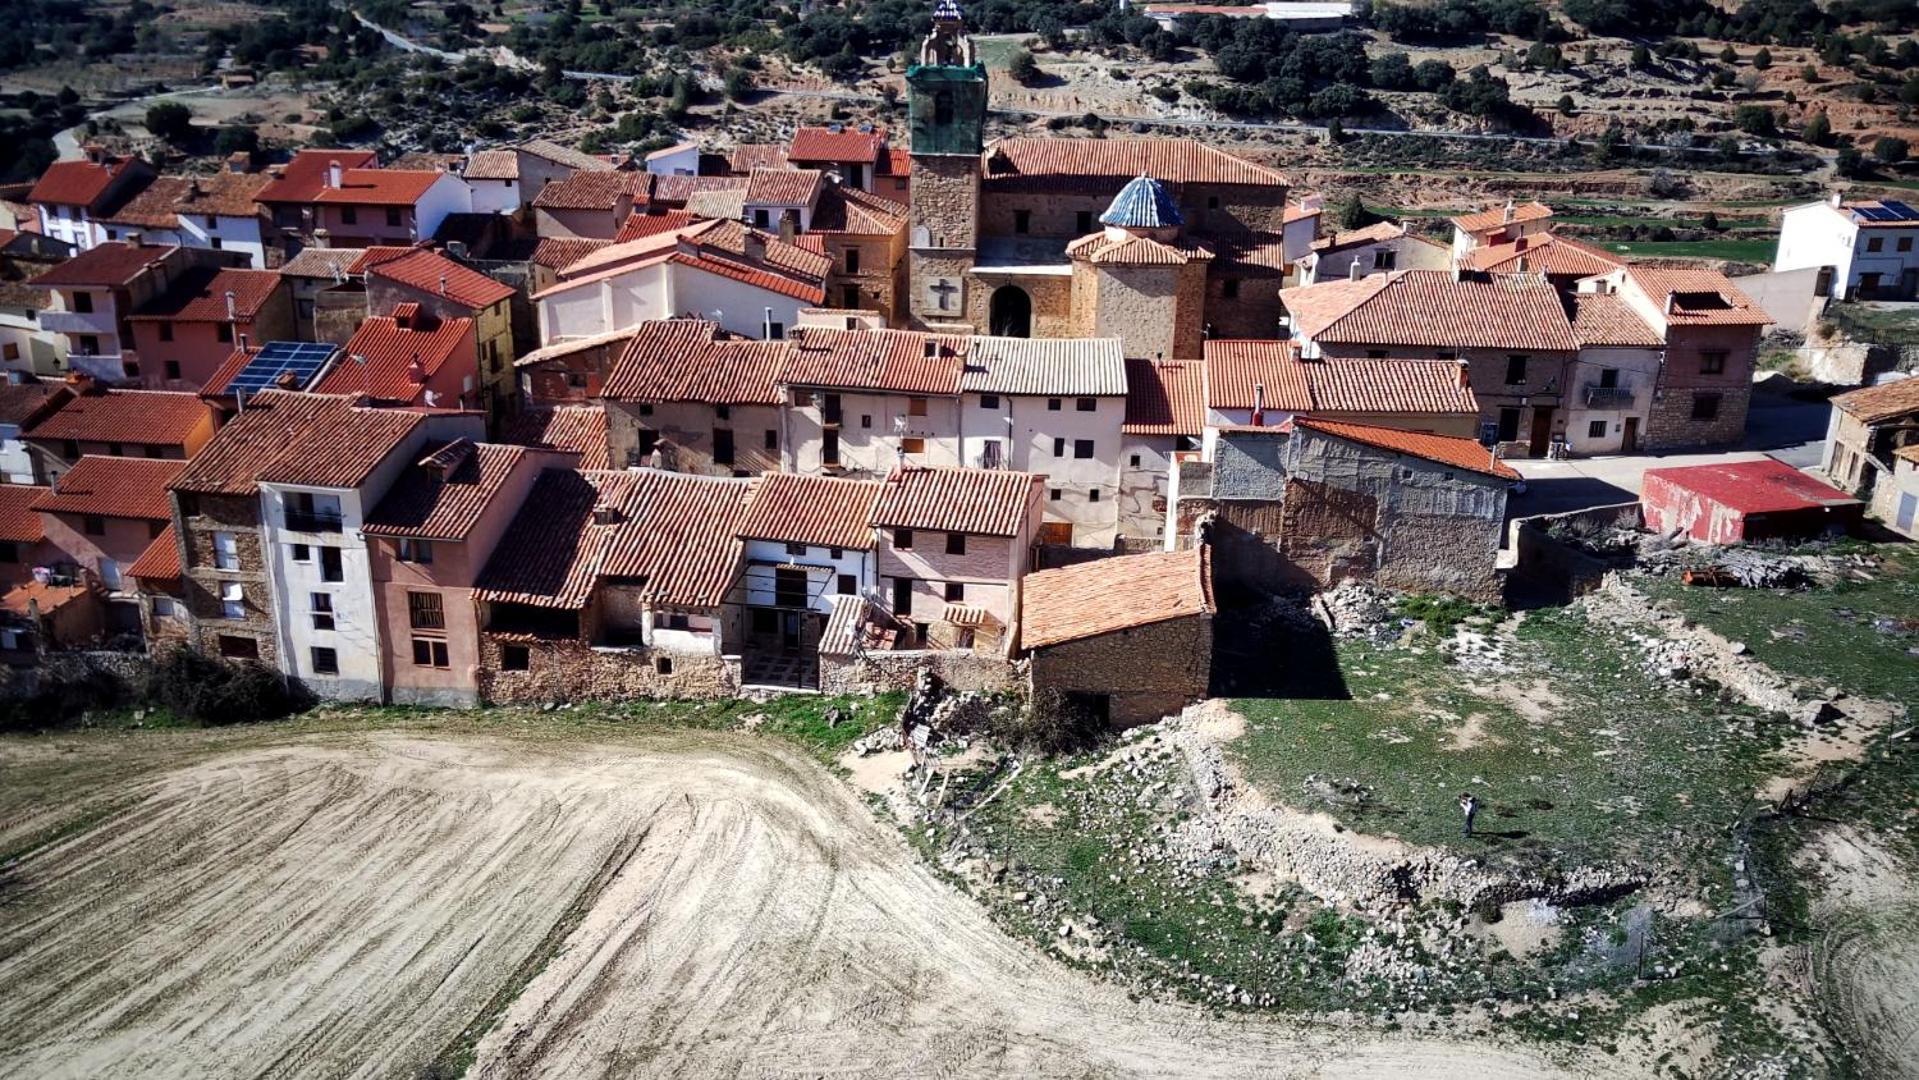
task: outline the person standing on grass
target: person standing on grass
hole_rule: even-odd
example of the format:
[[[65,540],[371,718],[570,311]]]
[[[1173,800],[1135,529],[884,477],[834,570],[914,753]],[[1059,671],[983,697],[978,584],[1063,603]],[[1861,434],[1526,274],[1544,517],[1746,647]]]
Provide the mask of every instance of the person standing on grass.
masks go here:
[[[1458,801],[1464,818],[1463,833],[1464,837],[1471,837],[1473,832],[1474,819],[1479,806],[1478,801],[1472,793],[1468,792],[1460,794]]]

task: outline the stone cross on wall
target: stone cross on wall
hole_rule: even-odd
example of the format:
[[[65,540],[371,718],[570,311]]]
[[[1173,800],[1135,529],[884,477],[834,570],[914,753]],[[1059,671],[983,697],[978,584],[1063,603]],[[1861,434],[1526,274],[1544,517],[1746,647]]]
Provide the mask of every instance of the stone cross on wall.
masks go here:
[[[952,310],[951,299],[959,291],[959,287],[950,279],[940,278],[929,286],[929,290],[933,295],[937,308],[942,311]]]

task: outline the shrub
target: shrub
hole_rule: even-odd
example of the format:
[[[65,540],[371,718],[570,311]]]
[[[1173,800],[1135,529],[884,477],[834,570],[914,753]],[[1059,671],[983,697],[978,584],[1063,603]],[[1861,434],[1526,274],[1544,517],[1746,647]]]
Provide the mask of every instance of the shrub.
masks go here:
[[[1008,71],[1013,79],[1023,85],[1031,85],[1040,77],[1040,69],[1031,52],[1022,48],[1014,51],[1009,60]]]
[[[60,726],[78,718],[86,712],[123,706],[133,699],[133,691],[123,679],[109,672],[55,677],[44,670],[32,695],[0,697],[0,731],[21,731]]]
[[[1104,733],[1104,726],[1092,712],[1058,690],[1041,689],[1034,692],[1023,708],[994,710],[990,715],[989,732],[995,740],[1009,747],[1049,754],[1067,753],[1090,746]]]
[[[1906,160],[1909,154],[1909,145],[1906,139],[1888,136],[1878,139],[1873,145],[1873,157],[1884,164],[1898,164]]]
[[[1820,146],[1829,145],[1832,139],[1832,126],[1826,111],[1819,111],[1809,120],[1803,129],[1802,136],[1807,143]]]
[[[163,653],[156,661],[150,681],[149,697],[177,715],[213,726],[276,719],[310,707],[312,698],[303,687],[263,664],[252,661],[229,661],[180,646]]]
[[[161,102],[148,108],[145,115],[145,126],[155,137],[177,145],[187,140],[192,135],[191,112],[186,106],[176,102]]]
[[[1762,71],[1769,69],[1772,65],[1773,57],[1769,50],[1763,47],[1753,55],[1752,66],[1756,69]]]

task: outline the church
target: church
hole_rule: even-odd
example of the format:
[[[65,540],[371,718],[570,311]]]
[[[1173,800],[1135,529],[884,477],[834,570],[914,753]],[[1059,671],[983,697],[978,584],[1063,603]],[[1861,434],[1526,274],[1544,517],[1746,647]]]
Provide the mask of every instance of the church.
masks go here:
[[[942,332],[1066,338],[1121,337],[1130,356],[1165,359],[1198,357],[1207,337],[1274,337],[1283,313],[1277,297],[1287,268],[1288,184],[1282,173],[1188,139],[1098,139],[1008,138],[986,145],[987,79],[954,0],[941,0],[916,62],[907,72],[912,169],[909,228],[910,316],[914,328]]]

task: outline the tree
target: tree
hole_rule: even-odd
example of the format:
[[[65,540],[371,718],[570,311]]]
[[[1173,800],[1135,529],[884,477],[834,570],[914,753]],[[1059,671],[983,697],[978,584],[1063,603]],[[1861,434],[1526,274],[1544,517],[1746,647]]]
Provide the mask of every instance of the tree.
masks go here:
[[[1873,145],[1873,157],[1884,164],[1896,165],[1906,160],[1909,153],[1909,143],[1905,139],[1888,136],[1879,138]]]
[[[1333,117],[1326,126],[1327,140],[1334,145],[1343,144],[1346,140],[1346,134],[1343,123],[1338,117]]]
[[[1571,116],[1575,113],[1575,102],[1573,98],[1570,94],[1562,94],[1557,101],[1557,109],[1562,115]]]
[[[77,104],[80,100],[80,95],[71,86],[63,85],[56,96],[57,104],[64,106]]]
[[[1721,224],[1715,211],[1708,209],[1703,216],[1701,224],[1703,228],[1709,231],[1716,232],[1721,231]]]
[[[734,67],[729,69],[724,79],[724,91],[727,98],[733,101],[740,101],[747,97],[754,90],[754,81],[751,72],[743,68]]]
[[[1014,50],[1009,59],[1008,68],[1009,75],[1020,84],[1030,86],[1040,77],[1040,69],[1032,53],[1024,48]]]
[[[1832,139],[1832,127],[1828,114],[1823,110],[1812,116],[1803,129],[1802,136],[1805,142],[1818,146],[1828,146]]]
[[[1623,128],[1616,122],[1606,128],[1594,143],[1592,152],[1594,160],[1601,164],[1608,164],[1617,159],[1624,147],[1625,140]]]
[[[223,126],[218,129],[215,144],[215,151],[223,156],[230,156],[235,153],[245,153],[251,156],[259,151],[259,139],[257,130],[249,126]]]
[[[1768,48],[1761,47],[1753,56],[1752,65],[1757,70],[1764,71],[1770,68],[1773,62],[1773,57]]]
[[[1340,229],[1349,231],[1363,228],[1380,220],[1365,204],[1357,192],[1352,192],[1341,202],[1335,212],[1335,217]]]
[[[1848,146],[1839,149],[1835,163],[1835,171],[1840,177],[1855,178],[1863,176],[1868,171],[1863,156],[1855,148]]]
[[[1651,67],[1652,57],[1649,49],[1644,44],[1636,44],[1632,50],[1630,58],[1631,67],[1636,70],[1645,70]]]
[[[169,143],[178,145],[183,143],[192,136],[191,112],[186,106],[177,102],[161,102],[148,108],[145,115],[145,127],[155,136]]]
[[[1808,83],[1817,83],[1821,81],[1817,68],[1809,63],[1802,67],[1801,74],[1802,80]]]
[[[1729,65],[1738,63],[1739,55],[1736,49],[1732,45],[1728,44],[1721,51],[1719,55],[1721,62]]]
[[[1777,123],[1776,116],[1772,109],[1766,106],[1749,104],[1740,106],[1735,110],[1733,118],[1735,125],[1741,130],[1758,137],[1770,137],[1777,134]]]

